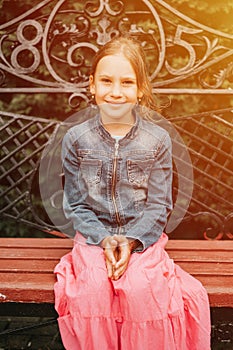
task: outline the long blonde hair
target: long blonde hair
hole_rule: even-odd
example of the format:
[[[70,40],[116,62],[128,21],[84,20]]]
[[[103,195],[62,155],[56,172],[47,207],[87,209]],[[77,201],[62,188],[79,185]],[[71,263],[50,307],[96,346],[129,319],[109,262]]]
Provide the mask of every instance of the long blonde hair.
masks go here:
[[[127,36],[114,37],[115,38],[108,42],[102,47],[98,51],[95,56],[92,64],[91,75],[94,76],[98,62],[104,57],[109,55],[113,55],[121,53],[128,59],[134,70],[137,78],[137,82],[138,88],[142,94],[142,97],[140,103],[140,108],[143,119],[153,119],[150,112],[155,111],[160,111],[155,101],[155,97],[152,92],[152,88],[150,83],[148,71],[146,63],[146,57],[143,49],[141,45],[138,41],[131,37]]]

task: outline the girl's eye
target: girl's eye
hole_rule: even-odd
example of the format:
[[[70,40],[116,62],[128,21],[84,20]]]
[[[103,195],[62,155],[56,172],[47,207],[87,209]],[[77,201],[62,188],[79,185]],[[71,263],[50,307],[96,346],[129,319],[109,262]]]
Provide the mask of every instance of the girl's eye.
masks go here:
[[[126,80],[121,83],[126,86],[131,85],[135,84],[134,83],[134,81],[130,80]]]
[[[105,84],[110,84],[111,82],[111,80],[107,78],[102,78],[101,81],[102,82]]]

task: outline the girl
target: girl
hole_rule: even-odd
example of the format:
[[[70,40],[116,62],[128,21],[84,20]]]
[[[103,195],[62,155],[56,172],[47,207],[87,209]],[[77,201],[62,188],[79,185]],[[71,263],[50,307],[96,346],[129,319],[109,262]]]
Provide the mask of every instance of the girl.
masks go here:
[[[171,188],[172,178],[172,157],[170,137],[166,131],[157,125],[145,119],[148,115],[146,106],[154,109],[154,101],[145,64],[145,56],[140,44],[132,39],[121,37],[112,40],[99,50],[94,60],[90,80],[90,90],[95,99],[98,109],[96,116],[85,122],[69,129],[63,140],[63,164],[65,176],[64,199],[64,211],[67,217],[72,220],[76,232],[73,251],[63,257],[55,269],[57,280],[55,287],[55,306],[59,316],[59,326],[65,349],[86,350],[210,350],[210,328],[209,309],[207,293],[200,283],[177,266],[168,256],[164,249],[168,238],[163,232],[168,215],[172,208]]]

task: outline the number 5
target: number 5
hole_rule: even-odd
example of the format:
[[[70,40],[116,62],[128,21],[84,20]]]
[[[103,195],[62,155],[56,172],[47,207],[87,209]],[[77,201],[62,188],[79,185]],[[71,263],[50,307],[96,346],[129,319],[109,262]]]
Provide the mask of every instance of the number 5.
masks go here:
[[[192,45],[192,44],[189,43],[182,39],[181,40],[182,33],[192,34],[196,34],[202,32],[202,30],[194,29],[178,25],[175,36],[173,40],[173,43],[177,45],[181,46],[187,50],[189,54],[189,60],[187,64],[183,67],[179,69],[174,69],[176,68],[171,67],[167,61],[165,63],[166,69],[167,67],[168,72],[174,75],[180,75],[186,73],[194,66],[196,59],[196,53]]]

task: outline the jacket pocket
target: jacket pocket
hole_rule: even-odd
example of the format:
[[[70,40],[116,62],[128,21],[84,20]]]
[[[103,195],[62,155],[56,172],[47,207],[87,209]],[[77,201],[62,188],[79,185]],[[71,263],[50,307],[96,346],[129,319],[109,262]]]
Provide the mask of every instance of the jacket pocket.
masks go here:
[[[148,159],[150,160],[127,160],[127,167],[128,179],[131,184],[137,187],[144,185],[147,183],[154,160],[152,159]]]
[[[101,179],[102,165],[102,161],[97,159],[82,159],[80,165],[80,169],[83,179],[88,183],[97,184],[99,183]]]

